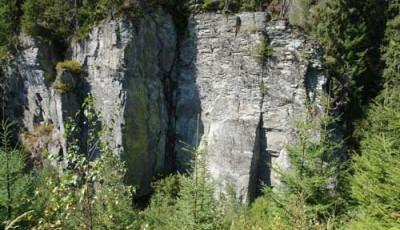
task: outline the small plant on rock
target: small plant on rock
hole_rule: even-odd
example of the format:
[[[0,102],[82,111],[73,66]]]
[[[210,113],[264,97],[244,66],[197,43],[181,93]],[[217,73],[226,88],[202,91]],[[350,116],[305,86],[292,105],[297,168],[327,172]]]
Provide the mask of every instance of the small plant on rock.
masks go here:
[[[259,55],[263,57],[266,57],[267,58],[272,56],[273,54],[273,50],[272,46],[271,46],[267,43],[265,42],[263,43],[259,45],[258,44],[257,50]]]
[[[81,75],[83,72],[79,62],[78,62],[74,60],[68,60],[66,61],[60,62],[56,65],[57,75],[57,76],[53,84],[53,88],[57,91],[61,93],[65,93],[70,92],[75,89],[77,85],[79,80],[76,75]]]
[[[261,94],[263,94],[264,95],[268,93],[268,87],[266,83],[265,82],[261,82],[260,85],[259,84]]]
[[[80,63],[74,60],[65,60],[67,61],[58,62],[56,66],[57,73],[63,70],[66,70],[72,73],[76,74],[80,74],[82,73],[82,69]]]
[[[267,59],[272,57],[273,55],[273,49],[271,45],[264,41],[262,43],[256,46],[255,50],[255,54],[260,60],[262,62],[266,61]]]

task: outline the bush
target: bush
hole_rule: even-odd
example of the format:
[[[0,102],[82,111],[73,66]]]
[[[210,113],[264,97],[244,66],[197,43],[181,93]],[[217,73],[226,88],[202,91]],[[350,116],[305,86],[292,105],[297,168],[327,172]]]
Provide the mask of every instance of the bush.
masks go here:
[[[40,217],[35,230],[60,229],[138,229],[134,227],[136,214],[131,206],[133,188],[124,184],[124,176],[126,172],[126,167],[119,157],[113,153],[106,143],[101,141],[102,127],[99,127],[98,114],[95,110],[93,97],[85,98],[81,109],[74,119],[65,123],[65,136],[69,144],[66,152],[62,154],[56,153],[50,153],[46,162],[64,162],[56,166],[49,164],[44,165],[43,175],[41,175],[35,190],[35,199],[38,203]],[[81,134],[83,129],[88,132],[87,138],[77,139]],[[85,146],[81,148],[80,143]]]
[[[80,63],[74,60],[65,60],[67,61],[58,62],[56,66],[57,73],[58,72],[60,72],[62,70],[66,70],[72,73],[77,74],[81,74],[82,72],[81,66]]]
[[[265,57],[271,57],[273,54],[273,50],[272,46],[271,46],[267,43],[263,43],[258,46],[259,55],[261,55]]]
[[[268,87],[266,83],[265,82],[261,82],[259,86],[261,94],[265,95],[266,94],[268,93]]]
[[[53,82],[55,79],[56,78],[54,73],[50,72],[45,72],[44,75],[44,79],[49,82]]]

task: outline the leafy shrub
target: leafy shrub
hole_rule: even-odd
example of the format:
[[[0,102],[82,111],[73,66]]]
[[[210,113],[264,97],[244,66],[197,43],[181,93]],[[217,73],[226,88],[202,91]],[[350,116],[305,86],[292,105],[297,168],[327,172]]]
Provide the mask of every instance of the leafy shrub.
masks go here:
[[[41,37],[42,39],[51,43],[65,43],[73,32],[75,20],[77,20],[72,16],[75,15],[73,7],[73,1],[55,0],[25,0],[22,7],[24,13],[21,20],[22,30],[31,35]]]
[[[268,43],[264,43],[258,46],[258,48],[259,54],[265,57],[271,57],[273,54],[273,49]]]
[[[40,202],[41,214],[36,230],[53,229],[134,229],[135,214],[131,205],[133,188],[123,183],[126,167],[119,157],[113,153],[106,143],[101,141],[100,136],[103,133],[98,121],[99,117],[95,110],[93,97],[88,97],[84,101],[80,111],[72,122],[66,122],[65,129],[65,136],[69,144],[67,152],[62,154],[54,153],[50,154],[46,162],[64,162],[67,167],[50,165],[44,165],[42,184],[38,184],[34,197]],[[89,133],[86,139],[77,139],[83,129]],[[83,148],[78,144],[84,142],[87,147]]]
[[[54,73],[46,72],[44,74],[44,78],[46,81],[51,82],[55,80],[55,75]]]
[[[287,11],[285,3],[287,3],[286,1],[276,0],[272,0],[268,2],[268,6],[267,9],[270,14],[271,14],[272,18],[276,19],[278,18],[282,18],[286,15]]]
[[[260,10],[261,6],[267,1],[263,0],[248,0],[244,1],[236,0],[230,0],[228,8],[225,4],[227,0],[204,0],[202,6],[203,10],[207,11],[211,11],[222,10],[222,9],[227,10],[231,12],[248,11],[253,11]]]

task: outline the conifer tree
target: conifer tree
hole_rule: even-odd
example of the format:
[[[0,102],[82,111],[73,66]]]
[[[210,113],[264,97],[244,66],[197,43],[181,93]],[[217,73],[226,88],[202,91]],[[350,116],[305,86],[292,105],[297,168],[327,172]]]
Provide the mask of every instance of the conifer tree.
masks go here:
[[[145,209],[144,214],[144,218],[143,229],[168,229],[168,226],[174,226],[175,223],[171,217],[176,211],[175,207],[180,188],[180,175],[169,175],[153,184],[154,192],[151,198],[149,206]]]
[[[192,175],[188,177],[183,176],[180,180],[181,186],[176,206],[176,215],[174,218],[178,226],[184,226],[188,229],[198,229],[200,230],[215,229],[217,224],[216,219],[217,214],[216,211],[216,201],[214,198],[214,189],[207,174],[205,162],[205,154],[201,155],[197,149],[193,149],[194,157],[194,170]]]
[[[399,72],[400,66],[400,33],[399,29],[400,23],[400,1],[396,0],[391,0],[393,1],[389,1],[387,12],[387,22],[385,30],[385,40],[382,49],[384,51],[383,58],[385,65],[383,76],[384,78],[386,88],[389,87],[400,84],[400,76]]]
[[[298,122],[298,140],[296,144],[287,146],[286,148],[290,157],[290,162],[291,166],[289,170],[285,171],[278,168],[272,169],[277,171],[281,175],[282,184],[272,189],[266,188],[263,196],[254,202],[251,213],[255,215],[250,218],[255,225],[260,225],[268,229],[312,229],[317,228],[327,229],[331,228],[338,213],[339,207],[344,204],[339,191],[339,181],[341,170],[337,153],[341,144],[333,140],[332,135],[332,130],[329,129],[330,120],[327,115],[321,115],[321,118],[311,117]]]
[[[354,157],[354,166],[353,164],[354,175],[350,178],[351,184],[352,194],[357,204],[355,211],[350,215],[353,216],[348,228],[355,229],[396,229],[400,228],[400,166],[400,93],[400,87],[397,86],[391,89],[383,90],[382,95],[377,99],[377,103],[369,111],[368,118],[365,122],[365,129],[361,143],[360,154]]]
[[[171,177],[166,182],[170,181],[174,185],[170,191],[174,191],[173,193],[169,192],[156,193],[151,201],[149,208],[145,212],[145,227],[151,229],[191,229],[206,230],[217,229],[218,225],[218,217],[219,215],[217,207],[218,203],[214,196],[214,188],[209,178],[206,168],[205,161],[206,154],[197,148],[193,148],[186,144],[185,150],[194,155],[192,166],[192,173],[188,175],[177,175],[178,181],[173,182],[175,177]]]
[[[27,211],[30,207],[32,191],[32,179],[29,173],[26,172],[26,158],[24,153],[20,149],[11,147],[10,138],[12,130],[12,123],[3,120],[1,124],[1,132],[0,139],[1,139],[0,154],[0,227]]]
[[[395,229],[400,228],[400,170],[400,131],[400,88],[399,83],[400,75],[399,71],[400,43],[400,34],[398,27],[400,24],[400,1],[395,0],[388,3],[387,18],[387,23],[385,35],[385,43],[382,49],[384,51],[383,60],[385,63],[385,68],[383,72],[384,80],[384,88],[371,107],[368,112],[368,116],[362,125],[364,127],[359,154],[354,157],[354,166],[353,164],[354,175],[350,178],[352,195],[356,202],[356,208],[351,215],[354,217],[349,223],[349,228],[356,229]]]
[[[357,147],[357,138],[352,136],[356,128],[354,123],[363,117],[364,108],[368,105],[369,101],[377,95],[380,89],[380,55],[379,48],[383,35],[385,6],[381,1],[376,0],[360,1],[334,0],[324,0],[319,2],[317,9],[317,15],[314,19],[315,22],[314,31],[316,37],[321,44],[324,50],[324,57],[329,73],[330,78],[328,84],[335,100],[333,102],[333,109],[342,114],[341,121],[344,124],[346,141],[350,148]]]

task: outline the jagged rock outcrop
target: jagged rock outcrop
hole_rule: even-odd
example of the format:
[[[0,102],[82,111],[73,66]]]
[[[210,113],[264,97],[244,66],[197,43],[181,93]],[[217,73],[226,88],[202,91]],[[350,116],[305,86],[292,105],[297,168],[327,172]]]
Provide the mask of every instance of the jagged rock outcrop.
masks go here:
[[[254,198],[258,184],[262,182],[273,185],[277,183],[277,177],[268,168],[268,162],[286,169],[290,163],[284,148],[285,145],[294,141],[295,135],[294,120],[305,114],[305,103],[318,105],[319,98],[323,92],[322,87],[325,80],[318,48],[302,34],[290,28],[284,20],[267,21],[267,14],[261,13],[245,13],[227,16],[222,14],[199,14],[190,18],[188,35],[181,44],[181,53],[178,66],[177,85],[177,93],[176,132],[183,141],[194,145],[196,141],[196,129],[200,130],[199,138],[200,146],[207,153],[208,171],[223,192],[227,186],[232,186],[239,200],[248,201]],[[188,156],[178,149],[178,159],[183,165]]]
[[[169,80],[174,74],[174,64],[176,49],[176,34],[172,17],[160,11],[146,15],[138,21],[126,19],[106,22],[95,28],[90,34],[90,38],[81,43],[75,44],[71,47],[71,58],[80,62],[87,73],[87,80],[90,88],[90,92],[95,99],[96,109],[100,112],[103,125],[112,129],[108,136],[109,143],[116,152],[121,153],[127,162],[128,170],[128,180],[138,185],[139,191],[146,192],[152,178],[163,170],[165,162],[165,148],[167,140],[168,124],[170,118],[167,110],[168,102],[165,92]]]
[[[18,121],[20,127],[23,128],[22,135],[22,141],[25,147],[32,147],[28,151],[32,152],[34,158],[40,157],[40,152],[44,150],[54,152],[59,152],[66,148],[62,132],[64,124],[62,118],[62,106],[65,110],[72,103],[63,104],[61,99],[57,92],[52,89],[49,79],[55,77],[55,73],[53,63],[55,63],[56,56],[51,48],[25,35],[20,35],[21,47],[13,60],[7,68],[8,82],[9,92],[7,96],[7,107],[6,109],[8,116]],[[26,138],[35,136],[38,138]]]
[[[175,73],[174,64],[176,49],[176,34],[172,17],[158,10],[158,12],[146,15],[138,21],[126,19],[106,22],[95,28],[90,34],[90,38],[80,43],[71,45],[71,58],[80,62],[87,73],[87,80],[90,87],[89,91],[95,99],[95,107],[100,112],[103,125],[112,129],[107,136],[108,141],[116,152],[121,153],[127,162],[128,170],[128,179],[139,186],[139,191],[146,192],[152,178],[163,170],[165,161],[165,150],[169,116],[167,109],[169,103],[165,95],[166,85],[170,78],[173,78]]]
[[[165,95],[166,85],[170,78],[174,77],[174,64],[176,49],[176,34],[172,17],[160,11],[146,15],[138,20],[125,18],[103,22],[90,33],[89,38],[82,42],[72,44],[66,58],[78,61],[85,72],[85,86],[75,90],[75,94],[83,97],[90,93],[95,100],[95,106],[99,113],[103,127],[111,130],[104,136],[116,153],[120,153],[127,162],[128,170],[128,180],[137,185],[139,193],[144,193],[148,190],[151,179],[164,168],[165,149],[168,124],[169,120],[167,108],[169,103]],[[67,111],[76,110],[74,94],[58,92],[45,77],[54,68],[56,63],[54,56],[48,57],[43,55],[52,54],[43,46],[36,45],[34,40],[26,38],[30,42],[16,58],[15,64],[9,70],[12,79],[18,79],[22,84],[13,87],[12,93],[18,96],[19,100],[12,103],[14,108],[24,107],[24,113],[15,116],[22,119],[21,126],[27,129],[26,133],[34,132],[34,127],[41,124],[52,124],[54,131],[61,135],[56,140],[62,144],[63,123],[68,115],[75,114]]]
[[[235,16],[227,16],[220,14],[202,14],[193,16],[190,20],[188,35],[181,45],[181,55],[178,67],[177,88],[177,107],[176,120],[178,137],[182,137],[184,142],[195,144],[196,127],[200,126],[200,147],[206,150],[209,173],[223,189],[228,185],[232,186],[240,199],[245,200],[253,195],[255,189],[251,187],[256,185],[256,165],[259,159],[259,142],[261,115],[261,110],[263,95],[260,89],[264,69],[257,48],[264,43],[265,38],[264,34],[266,22],[265,13],[248,13]],[[183,159],[183,165],[186,153],[180,153],[178,144],[178,160]],[[241,24],[237,26],[237,17],[240,17]]]
[[[206,153],[207,167],[211,176],[216,182],[219,191],[225,191],[227,186],[232,186],[239,200],[246,202],[254,198],[260,182],[275,185],[279,180],[269,169],[268,162],[287,169],[289,161],[283,146],[295,140],[295,129],[292,121],[304,114],[307,102],[318,114],[319,99],[323,93],[322,86],[325,80],[318,48],[303,34],[289,27],[284,20],[269,21],[266,13],[242,13],[234,15],[207,13],[194,15],[189,18],[187,29],[179,39],[171,16],[159,9],[138,19],[123,18],[106,21],[94,28],[87,39],[70,45],[66,58],[78,61],[85,73],[81,78],[82,86],[69,93],[59,92],[53,88],[49,75],[53,74],[57,58],[53,50],[29,38],[23,37],[23,48],[8,69],[8,74],[12,80],[10,108],[25,130],[23,136],[30,142],[46,143],[42,148],[51,151],[64,152],[67,144],[62,137],[64,121],[79,109],[79,101],[89,93],[95,98],[95,107],[99,111],[102,125],[110,129],[104,136],[116,153],[121,154],[127,162],[128,170],[127,178],[138,186],[139,193],[143,194],[147,192],[152,178],[166,167],[172,165],[180,170],[186,169],[190,154],[181,151],[182,141],[195,146],[197,142]],[[52,138],[38,139],[40,129]],[[28,146],[38,146],[32,143]]]

